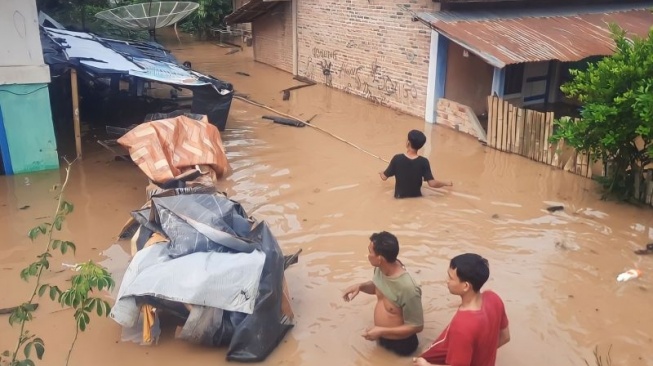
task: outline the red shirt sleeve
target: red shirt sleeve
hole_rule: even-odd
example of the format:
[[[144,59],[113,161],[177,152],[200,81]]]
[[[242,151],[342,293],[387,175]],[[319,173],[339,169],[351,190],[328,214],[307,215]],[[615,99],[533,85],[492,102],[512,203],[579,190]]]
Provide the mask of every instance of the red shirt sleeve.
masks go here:
[[[496,310],[500,315],[500,319],[499,326],[500,330],[502,330],[509,326],[509,322],[506,314],[505,307],[505,306],[503,302],[499,296],[493,292],[490,292],[491,295],[488,297],[492,300],[493,304],[492,305],[498,310]]]
[[[500,329],[503,330],[507,328],[509,324],[509,323],[504,307],[502,314],[501,322],[500,325]]]
[[[446,364],[452,366],[470,366],[474,350],[473,345],[474,342],[472,337],[470,337],[470,332],[464,328],[462,322],[452,322],[449,332],[449,346],[446,359]]]

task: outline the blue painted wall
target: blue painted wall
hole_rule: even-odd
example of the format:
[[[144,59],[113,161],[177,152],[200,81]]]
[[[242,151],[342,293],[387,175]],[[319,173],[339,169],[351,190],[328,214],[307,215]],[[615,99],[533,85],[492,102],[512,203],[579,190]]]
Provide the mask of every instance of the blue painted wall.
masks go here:
[[[0,131],[4,130],[5,139],[0,138],[0,144],[6,144],[0,148],[3,153],[3,161],[7,150],[10,159],[11,169],[14,174],[31,172],[59,168],[59,163],[51,111],[50,101],[47,84],[30,84],[28,85],[0,85],[0,107],[2,115]],[[5,163],[5,171],[8,165]]]

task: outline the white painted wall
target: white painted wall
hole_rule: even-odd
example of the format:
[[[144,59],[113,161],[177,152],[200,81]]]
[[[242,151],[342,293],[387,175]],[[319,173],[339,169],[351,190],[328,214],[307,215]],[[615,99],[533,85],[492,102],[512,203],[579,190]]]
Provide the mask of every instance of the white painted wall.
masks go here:
[[[38,15],[35,0],[0,0],[0,85],[9,84],[19,84],[50,83],[49,67],[44,62],[39,32]]]

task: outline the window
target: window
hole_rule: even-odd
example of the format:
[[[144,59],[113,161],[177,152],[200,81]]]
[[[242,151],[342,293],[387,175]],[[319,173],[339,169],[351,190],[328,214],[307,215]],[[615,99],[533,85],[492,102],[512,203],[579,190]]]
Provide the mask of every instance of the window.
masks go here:
[[[506,66],[505,71],[504,91],[504,95],[518,94],[522,92],[522,88],[525,63],[521,63],[519,64],[514,64]]]

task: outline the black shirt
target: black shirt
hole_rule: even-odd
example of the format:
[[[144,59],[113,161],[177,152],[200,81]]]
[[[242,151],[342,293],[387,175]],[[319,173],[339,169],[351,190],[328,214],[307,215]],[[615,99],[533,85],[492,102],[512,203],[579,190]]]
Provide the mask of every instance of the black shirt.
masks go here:
[[[422,180],[427,181],[434,179],[428,159],[421,156],[412,159],[403,154],[397,154],[392,159],[389,165],[383,174],[387,177],[395,176],[396,181],[395,186],[395,198],[417,197],[421,196],[421,190]]]

